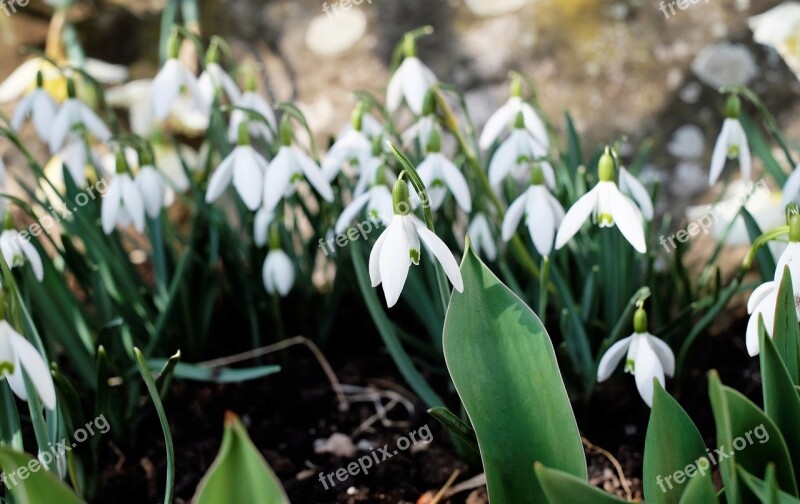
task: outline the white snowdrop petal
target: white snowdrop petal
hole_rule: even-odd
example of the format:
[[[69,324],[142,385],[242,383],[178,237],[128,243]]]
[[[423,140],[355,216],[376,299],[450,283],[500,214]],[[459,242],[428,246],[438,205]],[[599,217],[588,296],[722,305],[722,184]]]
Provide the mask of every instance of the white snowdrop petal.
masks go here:
[[[675,369],[675,357],[673,352],[667,343],[651,334],[647,334],[649,343],[657,356],[661,364],[666,375],[670,377],[674,375]]]
[[[638,205],[641,210],[642,214],[647,221],[652,221],[654,216],[654,209],[652,201],[648,192],[638,179],[631,174],[627,169],[621,168],[619,177],[620,183],[620,190],[629,194]]]
[[[556,238],[555,249],[561,249],[577,233],[592,213],[597,203],[599,192],[597,186],[577,200],[572,207],[566,213],[557,233]]]
[[[447,276],[457,291],[463,292],[463,281],[458,264],[451,251],[439,237],[421,223],[415,227],[419,237],[426,247],[434,256],[442,266]]]
[[[510,100],[498,109],[489,119],[483,129],[479,142],[479,147],[484,150],[488,150],[501,134],[504,129],[511,127],[514,116],[519,108],[518,102],[514,102]]]
[[[729,118],[724,120],[721,130],[714,147],[709,175],[709,185],[713,185],[719,178],[726,163],[729,145],[729,139],[732,126],[734,120]]]
[[[611,214],[617,227],[629,243],[640,253],[646,253],[646,246],[642,219],[641,214],[634,204],[623,195],[615,188],[615,192],[612,193],[611,200]]]
[[[398,300],[403,289],[411,263],[409,239],[406,234],[402,216],[396,216],[385,232],[386,236],[382,245],[379,258],[379,271],[388,308],[394,306]]]
[[[599,362],[597,374],[597,381],[602,382],[608,379],[616,368],[628,349],[632,336],[629,336],[613,344],[604,354]]]
[[[19,363],[28,375],[43,403],[47,409],[54,410],[56,403],[56,394],[51,374],[48,366],[35,347],[22,336],[17,333],[9,326],[5,329],[9,334],[13,348]],[[15,375],[21,370],[15,370]],[[2,322],[7,325],[7,322]]]
[[[654,388],[654,377],[663,386],[665,382],[664,371],[658,358],[647,339],[640,340],[639,349],[636,357],[634,374],[637,388],[642,398],[648,406],[652,408],[652,404]]]
[[[369,192],[361,195],[352,200],[343,210],[335,225],[334,229],[337,234],[341,233],[345,230],[360,211],[367,203],[371,197],[371,192]]]

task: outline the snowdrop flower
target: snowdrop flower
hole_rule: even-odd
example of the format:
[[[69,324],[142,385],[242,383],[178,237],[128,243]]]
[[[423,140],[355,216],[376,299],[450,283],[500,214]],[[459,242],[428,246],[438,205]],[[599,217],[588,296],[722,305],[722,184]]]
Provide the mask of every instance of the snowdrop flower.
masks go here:
[[[536,166],[533,176],[533,184],[519,197],[510,205],[505,215],[502,226],[502,237],[505,242],[509,241],[515,233],[523,214],[533,243],[540,255],[549,256],[552,250],[554,237],[565,215],[562,207],[556,198],[552,195],[544,184],[543,170]]]
[[[407,34],[404,40],[404,59],[393,75],[389,83],[387,91],[387,107],[392,112],[396,112],[404,99],[414,114],[419,115],[423,112],[423,107],[426,95],[431,88],[437,81],[435,74],[416,56],[416,45],[413,35]]]
[[[231,103],[235,103],[241,99],[241,93],[236,82],[225,71],[219,63],[219,53],[218,44],[220,39],[214,37],[206,59],[206,66],[198,80],[198,86],[207,108],[213,104],[217,89],[221,89]]]
[[[471,240],[471,243],[477,254],[481,254],[490,261],[494,261],[497,256],[497,249],[494,238],[491,233],[490,227],[485,215],[481,213],[476,213],[468,227],[468,234]]]
[[[105,94],[106,101],[111,107],[120,108],[127,110],[131,132],[143,138],[148,138],[154,133],[154,125],[153,112],[150,104],[153,81],[149,79],[140,79],[107,90]]]
[[[206,103],[195,76],[178,58],[180,42],[180,37],[177,31],[173,31],[169,43],[169,57],[154,79],[152,85],[157,92],[151,93],[151,107],[153,114],[157,120],[162,121],[168,118],[175,108],[184,92],[188,90],[188,105],[180,115],[185,115],[192,110],[200,112],[207,116],[207,108]]]
[[[386,184],[385,176],[382,164],[381,169],[377,172],[377,176],[373,177],[374,182],[368,190],[357,196],[345,207],[337,221],[334,229],[337,234],[341,233],[346,229],[348,225],[363,208],[366,207],[368,218],[374,222],[381,223],[389,223],[393,214],[392,196]]]
[[[265,260],[262,271],[262,275],[265,287],[269,294],[278,294],[283,297],[287,296],[293,286],[295,278],[295,266],[289,257],[280,247],[280,240],[277,227],[273,226],[270,232],[270,250]]]
[[[750,150],[747,138],[739,119],[740,107],[740,101],[737,95],[731,95],[728,99],[726,106],[726,116],[720,133],[716,142],[712,156],[709,178],[709,185],[713,185],[719,178],[727,159],[738,158],[742,179],[749,182],[751,178],[751,168],[752,164]]]
[[[51,90],[52,85],[63,86],[65,70],[57,67],[43,57],[34,57],[25,62],[11,73],[0,85],[0,104],[17,99],[35,87],[40,87],[51,91],[54,98],[60,101],[64,98],[62,89]],[[125,81],[129,75],[126,66],[114,65],[88,57],[82,64],[75,61],[63,61],[65,68],[72,67],[81,67],[90,76],[101,84],[118,84]],[[42,79],[42,84],[38,86],[38,77],[41,73]]]
[[[0,233],[0,249],[6,262],[10,268],[20,267],[26,263],[30,265],[36,279],[41,282],[43,279],[43,264],[40,256],[37,250],[30,242],[30,238],[27,234],[23,235],[11,227],[13,224],[10,213],[6,212],[6,229]]]
[[[523,115],[525,128],[537,143],[546,151],[549,145],[548,135],[544,124],[532,106],[522,100],[522,84],[519,78],[515,78],[511,85],[511,98],[489,118],[480,137],[479,144],[480,148],[486,150],[497,140],[504,130],[511,127],[519,114]]]
[[[309,182],[326,201],[333,201],[333,190],[319,166],[308,155],[292,144],[293,138],[288,122],[284,121],[281,125],[281,134],[282,144],[276,156],[270,164],[266,174],[264,185],[264,206],[269,210],[274,210],[283,197],[294,193],[296,183],[304,178]]]
[[[267,243],[269,227],[275,217],[275,212],[268,210],[264,207],[261,207],[256,213],[254,217],[254,242],[256,246],[263,247]]]
[[[57,112],[57,105],[47,92],[43,89],[43,78],[40,71],[37,75],[37,86],[35,90],[23,98],[17,107],[11,122],[11,126],[15,131],[19,131],[23,123],[27,118],[31,118],[38,136],[44,141],[47,141],[52,124]]]
[[[75,93],[74,83],[70,78],[67,83],[68,89],[68,99],[61,107],[53,120],[48,137],[48,143],[51,152],[55,153],[63,146],[68,136],[77,125],[81,125],[101,141],[106,143],[111,137],[110,130],[90,107],[77,99]]]
[[[36,348],[10,325],[7,320],[0,320],[0,375],[4,375],[7,379],[11,390],[21,399],[27,401],[28,397],[22,372],[24,370],[45,407],[50,410],[55,410],[56,404],[56,395],[54,385],[49,367]]]
[[[267,101],[256,92],[256,86],[255,79],[250,76],[247,81],[245,92],[233,103],[237,108],[233,109],[230,118],[230,122],[228,132],[228,138],[230,142],[235,142],[238,137],[238,131],[241,123],[246,122],[249,124],[249,132],[252,139],[260,138],[267,142],[272,142],[274,138],[274,133],[277,129],[277,125],[274,111]],[[248,113],[239,108],[251,110],[259,114],[264,119],[258,118],[248,118]]]
[[[250,210],[254,211],[260,207],[262,203],[264,177],[268,170],[268,162],[249,143],[248,124],[243,122],[240,126],[240,138],[239,145],[225,158],[211,177],[205,199],[208,204],[217,200],[224,191],[232,182],[241,199]]]
[[[117,154],[117,173],[112,179],[103,197],[101,211],[101,221],[103,230],[107,235],[111,233],[117,224],[125,228],[132,223],[139,233],[143,232],[145,224],[145,205],[144,200],[136,184],[131,177],[123,154],[121,150]]]
[[[748,300],[747,308],[750,315],[746,331],[746,344],[749,355],[754,357],[760,353],[760,346],[758,330],[758,320],[760,315],[763,319],[768,336],[773,336],[776,307],[779,290],[785,268],[788,266],[792,281],[797,315],[800,316],[800,306],[797,301],[800,297],[800,217],[793,215],[790,219],[789,243],[778,260],[773,281],[765,282],[755,289]]]
[[[675,362],[674,353],[664,341],[651,334],[647,330],[647,314],[640,306],[634,315],[634,334],[615,343],[608,349],[601,359],[598,368],[597,377],[598,383],[607,380],[627,352],[625,364],[625,371],[634,375],[638,391],[647,405],[652,408],[654,381],[655,377],[663,387],[665,380],[665,375],[674,376]]]
[[[591,216],[602,227],[611,227],[616,225],[629,243],[640,253],[646,253],[646,245],[643,227],[644,221],[641,211],[628,197],[621,193],[614,181],[614,167],[615,163],[608,149],[605,154],[601,157],[598,169],[599,181],[595,187],[579,199],[567,212],[556,235],[555,249],[561,249],[580,229],[583,223]]]
[[[373,288],[382,283],[387,306],[392,307],[397,303],[406,280],[411,264],[419,264],[421,254],[420,249],[420,240],[442,266],[447,276],[457,291],[463,292],[463,280],[457,263],[452,253],[441,239],[426,227],[424,223],[410,214],[410,204],[407,181],[402,180],[403,173],[394,186],[393,197],[394,215],[391,222],[377,240],[370,254],[369,263],[369,272]]]
[[[434,113],[425,114],[405,131],[401,134],[402,144],[405,148],[411,147],[414,141],[418,141],[420,145],[423,149],[427,147],[430,141],[433,131],[438,128],[435,118]]]
[[[452,193],[458,205],[468,214],[471,210],[472,202],[468,184],[465,178],[455,165],[440,152],[440,142],[438,133],[434,132],[428,147],[429,152],[418,168],[419,175],[427,190],[429,200],[432,210],[438,210],[442,204],[448,191]]]
[[[321,167],[324,175],[329,182],[335,179],[343,164],[348,163],[360,167],[373,153],[373,145],[363,132],[363,119],[364,111],[363,106],[359,104],[353,114],[352,119],[353,128],[337,139],[326,155]]]
[[[536,140],[525,127],[526,121],[521,111],[517,116],[513,131],[509,136],[500,146],[494,154],[489,166],[489,180],[491,185],[495,187],[500,185],[505,177],[512,173],[519,178],[528,176],[528,169],[532,161],[547,155],[547,151],[543,144]],[[552,166],[544,161],[541,165],[546,184],[551,188],[555,188],[555,176]]]
[[[151,219],[156,219],[159,215],[165,206],[167,189],[165,181],[160,172],[149,162],[145,161],[138,171],[135,177],[134,182],[140,193],[144,204],[146,215]]]

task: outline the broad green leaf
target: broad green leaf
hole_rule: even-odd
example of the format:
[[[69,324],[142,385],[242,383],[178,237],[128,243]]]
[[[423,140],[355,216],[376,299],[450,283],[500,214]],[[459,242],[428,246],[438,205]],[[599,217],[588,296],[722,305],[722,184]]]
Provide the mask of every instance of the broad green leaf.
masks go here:
[[[712,475],[713,469],[699,471],[691,478],[685,488],[681,497],[680,504],[695,504],[699,503],[708,504],[718,504],[719,500],[712,479]],[[711,464],[708,458],[704,458],[705,462],[698,463],[698,467],[701,465],[711,468]]]
[[[785,441],[777,427],[767,415],[748,399],[736,390],[723,386],[715,370],[709,373],[709,391],[717,432],[717,448],[712,455],[717,458],[726,491],[726,498],[730,504],[757,502],[748,490],[742,487],[737,475],[736,466],[738,464],[751,473],[763,474],[769,462],[775,463],[777,470],[777,478],[781,488],[791,494],[797,495],[797,491],[792,464]]]
[[[582,478],[587,479],[585,460],[579,433],[548,334],[532,310],[500,281],[481,261],[468,244],[461,266],[464,288],[464,293],[454,292],[446,315],[443,339],[446,363],[458,393],[475,430],[487,479],[488,493],[493,504],[513,504],[525,502],[544,502],[544,494],[537,479],[531,477],[530,469],[536,461]]]
[[[6,447],[0,447],[0,465],[3,470],[5,480],[4,484],[14,497],[17,504],[40,504],[44,503],[75,504],[85,503],[73,491],[45,469],[41,463],[29,455],[13,451]]]
[[[774,493],[767,482],[753,475],[741,466],[737,466],[738,474],[741,480],[753,493],[762,502],[768,502],[770,497],[774,498]],[[782,504],[800,504],[800,499],[797,498],[779,489],[777,490],[777,503]]]
[[[796,479],[800,479],[798,472],[800,468],[800,430],[797,425],[800,420],[800,398],[796,392],[788,371],[781,359],[771,339],[767,336],[765,331],[760,331],[760,363],[762,378],[762,386],[765,412],[782,432],[793,461]],[[794,307],[790,310],[794,313]]]
[[[679,483],[673,480],[665,484],[664,479],[678,471],[682,471],[687,467],[696,465],[701,458],[706,455],[706,448],[698,429],[677,401],[664,390],[660,383],[656,381],[654,388],[653,405],[647,431],[644,455],[643,482],[645,498],[649,501],[661,503],[678,503],[690,480]]]
[[[514,502],[547,502],[551,504],[614,504],[627,502],[588,484],[585,480],[578,478],[571,474],[548,468],[537,462],[535,466],[536,475],[542,487],[546,500],[528,499]]]
[[[290,503],[278,479],[251,440],[246,430],[237,416],[231,412],[226,412],[225,428],[219,454],[198,486],[197,492],[192,502],[196,504],[216,504],[226,502],[237,503],[288,504]]]
[[[778,295],[774,325],[774,343],[778,353],[783,361],[794,385],[800,385],[800,332],[795,305],[795,300],[791,276],[788,265],[784,267]]]

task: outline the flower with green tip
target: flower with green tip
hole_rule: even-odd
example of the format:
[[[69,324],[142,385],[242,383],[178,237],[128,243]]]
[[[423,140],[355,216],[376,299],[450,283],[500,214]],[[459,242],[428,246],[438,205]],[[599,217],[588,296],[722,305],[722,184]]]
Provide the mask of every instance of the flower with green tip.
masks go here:
[[[615,163],[608,149],[599,162],[599,181],[595,187],[580,198],[567,212],[558,230],[555,245],[556,249],[560,249],[567,244],[589,218],[593,217],[600,227],[612,227],[616,225],[627,241],[640,253],[646,253],[647,250],[644,231],[644,219],[641,211],[630,199],[621,192],[614,181],[614,167]]]
[[[673,376],[675,368],[675,356],[667,343],[648,332],[646,312],[640,307],[634,314],[634,333],[627,337],[613,344],[602,357],[598,366],[597,377],[598,382],[603,382],[609,378],[621,360],[626,354],[625,371],[634,375],[638,391],[647,405],[652,408],[654,377],[663,386],[665,382],[665,376]]]
[[[523,214],[533,243],[539,253],[543,256],[549,256],[552,250],[555,235],[565,215],[563,208],[557,199],[550,192],[545,185],[541,168],[535,168],[533,184],[510,205],[503,220],[502,229],[502,237],[505,242],[509,241],[515,233]]]
[[[726,105],[726,117],[724,121],[713,151],[709,176],[709,185],[713,185],[719,178],[728,159],[738,158],[742,180],[749,182],[751,178],[752,158],[747,137],[739,119],[740,109],[740,101],[737,95],[731,95]]]
[[[23,237],[19,232],[12,228],[8,228],[0,233],[0,250],[6,263],[11,268],[20,267],[27,263],[29,264],[36,279],[41,282],[44,274],[42,260],[36,248],[31,244],[28,236]],[[10,214],[6,214],[10,219]]]
[[[209,182],[205,200],[208,204],[217,200],[231,183],[249,210],[255,211],[262,205],[263,197],[263,188],[264,178],[269,165],[266,159],[250,145],[246,133],[248,124],[244,123],[239,126],[243,135],[241,141],[222,162],[212,175]]]
[[[411,264],[418,265],[421,258],[421,242],[426,248],[441,265],[445,273],[457,291],[463,292],[463,280],[458,265],[452,253],[443,241],[434,233],[427,228],[424,223],[410,213],[411,207],[407,182],[402,179],[402,173],[393,190],[393,199],[394,215],[391,222],[377,240],[370,254],[369,261],[369,270],[372,286],[376,287],[382,283],[387,306],[392,308],[397,302],[402,292]]]
[[[526,126],[527,122],[522,113],[518,113],[514,129],[508,137],[498,148],[491,159],[488,172],[490,184],[494,187],[498,187],[509,174],[513,174],[516,178],[521,179],[529,177],[532,163],[537,159],[547,156],[547,148],[530,133]],[[556,183],[554,170],[550,164],[542,161],[540,165],[547,184],[552,190]]]
[[[422,115],[425,99],[428,92],[437,82],[437,77],[416,55],[416,49],[413,36],[407,34],[404,42],[405,58],[392,76],[387,89],[387,107],[391,112],[395,112],[404,100],[415,115]]]
[[[19,131],[25,120],[30,118],[40,139],[44,141],[48,141],[50,129],[56,116],[58,108],[55,102],[43,87],[42,75],[40,71],[37,75],[37,86],[35,90],[23,98],[18,104],[11,121],[11,126],[15,131]]]
[[[470,238],[472,246],[477,254],[482,255],[490,261],[494,261],[497,257],[497,247],[494,236],[492,235],[488,220],[483,213],[476,213],[469,225],[467,232]]]
[[[13,328],[6,320],[0,320],[0,375],[5,376],[13,392],[21,399],[27,401],[28,397],[27,391],[24,381],[22,370],[24,370],[45,407],[50,410],[55,410],[56,404],[56,394],[50,370],[47,364],[33,345]]]
[[[73,80],[69,79],[68,84],[68,98],[61,107],[53,119],[48,136],[48,145],[52,154],[61,149],[69,135],[73,132],[76,126],[81,125],[101,141],[106,142],[111,138],[110,130],[94,111],[87,105],[76,98]]]

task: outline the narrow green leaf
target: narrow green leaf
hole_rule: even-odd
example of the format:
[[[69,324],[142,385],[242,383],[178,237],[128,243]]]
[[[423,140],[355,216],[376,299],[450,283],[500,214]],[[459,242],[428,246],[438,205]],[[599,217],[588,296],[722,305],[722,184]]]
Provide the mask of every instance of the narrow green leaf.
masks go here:
[[[773,278],[776,268],[776,264],[769,247],[761,247],[757,253],[756,258],[762,278],[767,281]],[[744,220],[751,243],[755,242],[762,233],[758,224],[749,212],[742,205],[740,212]]]
[[[674,480],[665,483],[664,479],[678,471],[683,471],[688,467],[696,467],[699,461],[706,453],[706,448],[698,429],[678,402],[667,393],[658,381],[655,381],[654,388],[653,406],[647,430],[644,455],[643,482],[645,498],[651,502],[675,504],[679,503],[682,495],[688,485],[687,481],[680,483]]]
[[[200,483],[193,501],[196,504],[216,504],[225,502],[238,503],[256,502],[266,504],[290,504],[279,480],[251,440],[246,430],[237,416],[227,411],[225,419],[225,429],[219,454]]]
[[[741,484],[736,469],[737,464],[752,473],[763,474],[768,463],[775,463],[778,470],[777,478],[782,489],[797,496],[797,490],[792,463],[783,436],[774,423],[754,404],[739,392],[727,387],[723,386],[715,370],[709,374],[709,392],[716,425],[718,447],[715,452],[726,491],[726,498],[730,504],[754,502],[753,498]]]
[[[770,496],[770,492],[769,485],[763,480],[755,476],[739,465],[737,468],[738,475],[740,479],[755,496],[762,502],[766,503]],[[800,499],[797,498],[779,489],[777,495],[777,502],[781,504],[800,504]]]
[[[513,503],[532,502],[546,502],[550,504],[611,504],[624,503],[625,501],[605,492],[598,488],[588,484],[585,480],[578,478],[572,474],[558,470],[547,468],[538,462],[534,465],[536,474],[547,500],[530,498],[525,500],[515,501],[499,501]]]
[[[538,461],[586,480],[585,458],[577,426],[548,334],[532,310],[500,281],[481,261],[468,243],[461,269],[465,292],[453,294],[445,320],[444,339],[445,359],[457,391],[476,432],[486,475],[489,497],[495,503],[545,502],[543,491],[538,479],[530,477],[530,467]]]
[[[280,372],[281,367],[276,365],[260,366],[249,368],[220,368],[204,367],[193,364],[176,362],[170,366],[170,360],[158,359],[152,359],[147,362],[150,371],[165,371],[170,372],[170,367],[174,367],[171,371],[175,378],[180,379],[216,383],[238,383],[261,378]]]
[[[762,386],[765,412],[772,419],[783,434],[794,465],[796,479],[800,481],[800,437],[800,430],[797,425],[800,418],[800,398],[795,391],[789,372],[780,357],[771,339],[767,336],[765,331],[760,331],[760,363],[762,378]],[[790,309],[794,314],[794,306]]]
[[[166,455],[167,468],[165,493],[164,500],[165,504],[171,504],[174,490],[175,470],[175,463],[174,450],[170,428],[160,397],[159,391],[147,366],[147,362],[139,349],[134,346],[134,351],[139,369],[141,375],[145,383],[152,401],[156,409],[163,432],[167,452]]]
[[[712,476],[713,471],[710,469],[697,473],[690,479],[683,492],[681,497],[680,504],[695,504],[699,503],[706,504],[718,504],[719,500],[713,483]],[[699,462],[697,467],[711,467],[710,461],[704,457],[704,462]]]
[[[800,343],[800,328],[798,324],[792,280],[788,265],[785,265],[778,293],[778,299],[774,324],[774,342],[776,349],[787,369],[793,384],[800,385]]]
[[[462,440],[466,444],[477,452],[479,452],[476,435],[474,430],[453,413],[445,407],[436,407],[428,410],[428,413],[438,421],[452,433]]]

